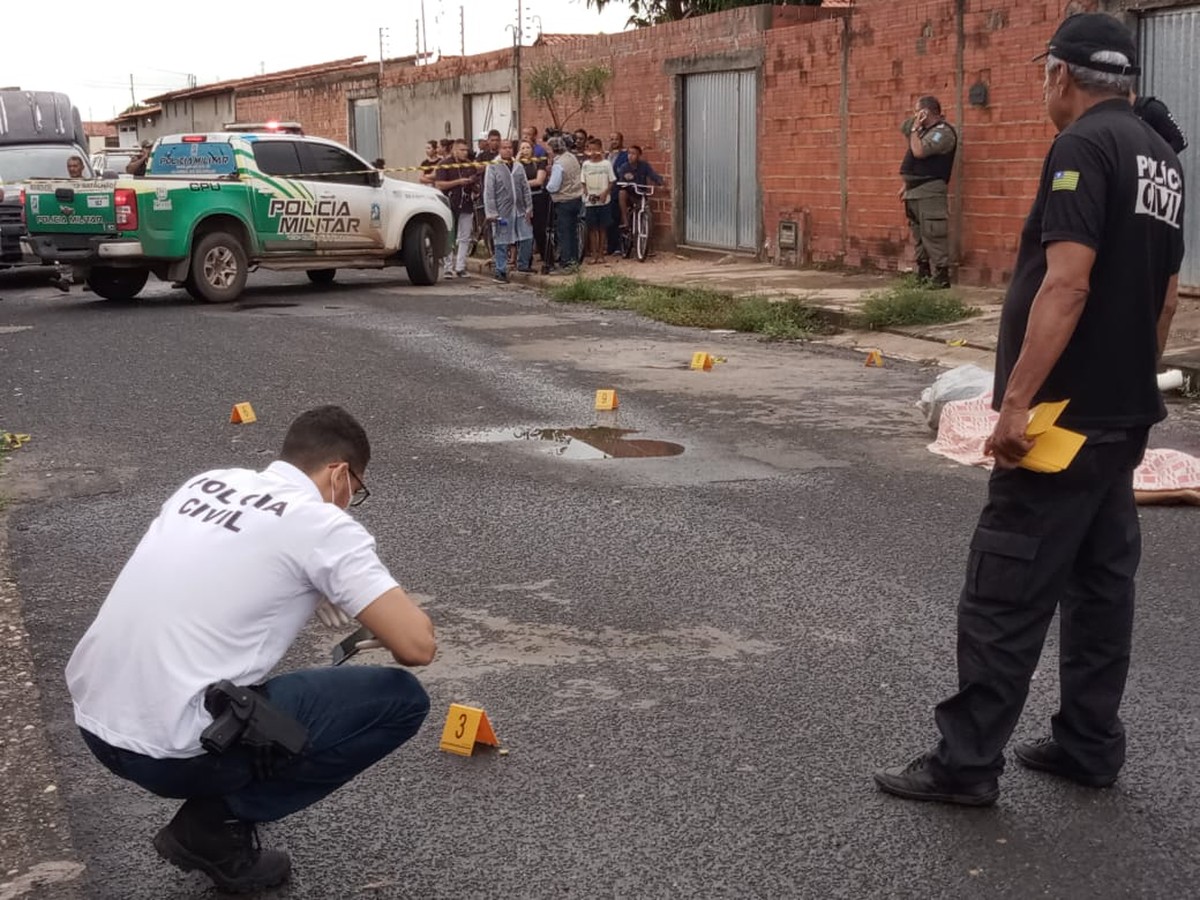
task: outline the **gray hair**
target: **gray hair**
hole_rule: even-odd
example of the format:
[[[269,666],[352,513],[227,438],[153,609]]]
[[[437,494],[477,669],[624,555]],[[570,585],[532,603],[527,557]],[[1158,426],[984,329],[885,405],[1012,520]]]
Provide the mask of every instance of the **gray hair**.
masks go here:
[[[1047,72],[1061,65],[1065,66],[1072,79],[1085,91],[1089,93],[1119,96],[1128,96],[1136,87],[1136,76],[1104,72],[1065,62],[1050,54],[1046,60],[1046,68]],[[1124,53],[1110,50],[1101,50],[1092,54],[1090,59],[1095,62],[1124,66],[1133,64]]]

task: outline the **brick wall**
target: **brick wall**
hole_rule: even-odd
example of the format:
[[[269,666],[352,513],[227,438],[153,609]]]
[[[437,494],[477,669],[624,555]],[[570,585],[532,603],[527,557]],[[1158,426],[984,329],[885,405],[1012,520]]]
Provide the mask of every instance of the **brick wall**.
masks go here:
[[[961,281],[995,285],[1009,278],[1020,228],[1032,198],[1040,165],[1053,134],[1042,105],[1040,68],[1029,63],[1066,12],[1097,8],[1086,0],[964,0],[961,27],[956,0],[860,0],[851,10],[802,7],[751,7],[633,32],[524,51],[523,71],[555,57],[570,65],[605,62],[614,70],[613,87],[591,112],[577,115],[566,124],[605,135],[613,129],[624,131],[627,143],[642,143],[656,168],[668,176],[669,191],[656,202],[661,243],[668,243],[680,233],[671,220],[672,200],[683,188],[670,177],[676,169],[678,80],[670,73],[673,61],[761,51],[758,153],[762,216],[762,257],[775,258],[779,221],[794,220],[804,229],[810,259],[886,269],[910,267],[913,253],[898,193],[898,166],[906,148],[898,129],[918,95],[934,93],[960,134],[959,164],[952,190],[952,221],[961,224],[956,247]],[[545,125],[549,116],[525,95],[522,122]],[[987,106],[971,106],[966,96],[974,84],[988,89]],[[843,65],[848,86],[843,98]]]
[[[547,109],[528,96],[528,72],[556,58],[571,67],[604,63],[614,72],[608,91],[592,110],[571,115],[569,108],[562,123],[567,130],[582,127],[606,140],[612,131],[621,131],[627,145],[641,145],[649,162],[666,180],[666,187],[653,198],[657,245],[672,246],[679,230],[672,222],[676,197],[683,186],[676,183],[677,122],[676,111],[677,72],[681,64],[713,56],[752,55],[763,51],[766,33],[774,26],[805,23],[828,18],[831,12],[813,7],[749,7],[628,32],[592,37],[546,47],[522,50],[523,94],[521,104],[522,125],[537,125],[540,132],[552,123]]]
[[[356,96],[376,96],[378,81],[378,66],[364,65],[339,73],[319,76],[238,92],[236,98],[237,121],[258,122],[273,120],[299,121],[306,133],[350,144],[349,101]]]
[[[906,146],[898,128],[920,94],[935,93],[960,134],[959,160],[952,190],[952,222],[960,225],[956,245],[960,281],[996,285],[1010,277],[1019,230],[1034,193],[1038,171],[1053,134],[1041,100],[1041,69],[1029,62],[1067,12],[1097,8],[1095,0],[861,0],[853,8],[748,7],[646,29],[522,49],[521,125],[549,126],[548,110],[528,97],[529,73],[554,58],[570,67],[604,63],[614,71],[609,89],[590,111],[569,113],[563,125],[603,136],[621,130],[628,144],[639,144],[668,185],[654,200],[658,246],[669,247],[683,233],[675,203],[684,188],[678,181],[682,74],[707,68],[756,68],[760,77],[757,145],[762,219],[759,256],[776,259],[779,221],[792,219],[802,226],[809,259],[888,269],[909,267],[913,255],[899,198],[898,167]],[[299,119],[309,132],[347,142],[349,99],[378,93],[378,67],[367,65],[237,97],[239,120]],[[502,70],[512,64],[510,49],[472,57],[448,58],[430,66],[388,65],[383,76],[385,90]],[[967,98],[972,87],[987,90],[987,104],[972,105]],[[1111,0],[1103,6],[1116,9],[1129,3]]]

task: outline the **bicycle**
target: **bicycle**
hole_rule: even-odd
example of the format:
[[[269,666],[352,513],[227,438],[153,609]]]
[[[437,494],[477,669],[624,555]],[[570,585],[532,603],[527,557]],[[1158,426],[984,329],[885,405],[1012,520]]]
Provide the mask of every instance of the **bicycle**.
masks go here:
[[[478,246],[482,242],[486,248],[488,260],[494,259],[495,244],[492,225],[487,221],[485,209],[481,204],[474,208],[472,233],[468,248],[468,256],[474,258]]]
[[[652,214],[648,198],[654,194],[654,187],[650,185],[639,185],[633,182],[615,182],[619,188],[632,188],[637,198],[635,203],[628,204],[627,219],[621,231],[621,238],[624,258],[629,258],[635,251],[638,261],[645,261],[652,227]]]

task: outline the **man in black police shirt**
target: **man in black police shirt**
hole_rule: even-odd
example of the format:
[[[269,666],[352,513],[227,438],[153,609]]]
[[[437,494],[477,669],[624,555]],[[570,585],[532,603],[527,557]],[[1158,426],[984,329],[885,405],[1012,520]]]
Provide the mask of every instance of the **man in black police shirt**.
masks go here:
[[[1046,158],[1036,199],[1023,229],[1014,278],[1005,301],[1000,329],[994,401],[1000,416],[986,447],[996,463],[985,508],[971,542],[967,578],[958,606],[958,693],[941,703],[934,716],[943,738],[934,750],[874,776],[880,789],[901,797],[982,806],[996,801],[1004,747],[1016,726],[1055,606],[1059,606],[1061,706],[1051,722],[1051,736],[1019,742],[1014,751],[1021,764],[1097,788],[1112,785],[1125,760],[1125,737],[1119,711],[1129,663],[1136,568],[1140,557],[1140,536],[1131,475],[1142,457],[1150,427],[1167,415],[1154,377],[1176,304],[1177,275],[1182,258],[1183,186],[1177,156],[1155,131],[1135,115],[1128,100],[1138,68],[1133,37],[1116,19],[1103,14],[1082,14],[1067,19],[1055,33],[1047,53],[1044,91],[1048,114],[1060,132]],[[1025,433],[1031,405],[1069,399],[1059,424],[1087,434],[1087,442],[1065,472],[1046,475],[1015,467],[1032,445]]]

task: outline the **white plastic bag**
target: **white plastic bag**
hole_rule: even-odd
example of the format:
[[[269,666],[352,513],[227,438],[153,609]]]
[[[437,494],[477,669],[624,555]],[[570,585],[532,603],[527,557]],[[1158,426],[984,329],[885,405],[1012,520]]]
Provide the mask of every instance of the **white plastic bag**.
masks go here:
[[[939,426],[942,408],[947,402],[974,398],[983,394],[992,389],[994,374],[973,364],[966,364],[942,373],[931,385],[923,391],[920,399],[916,405],[924,415],[931,430],[936,432]]]

